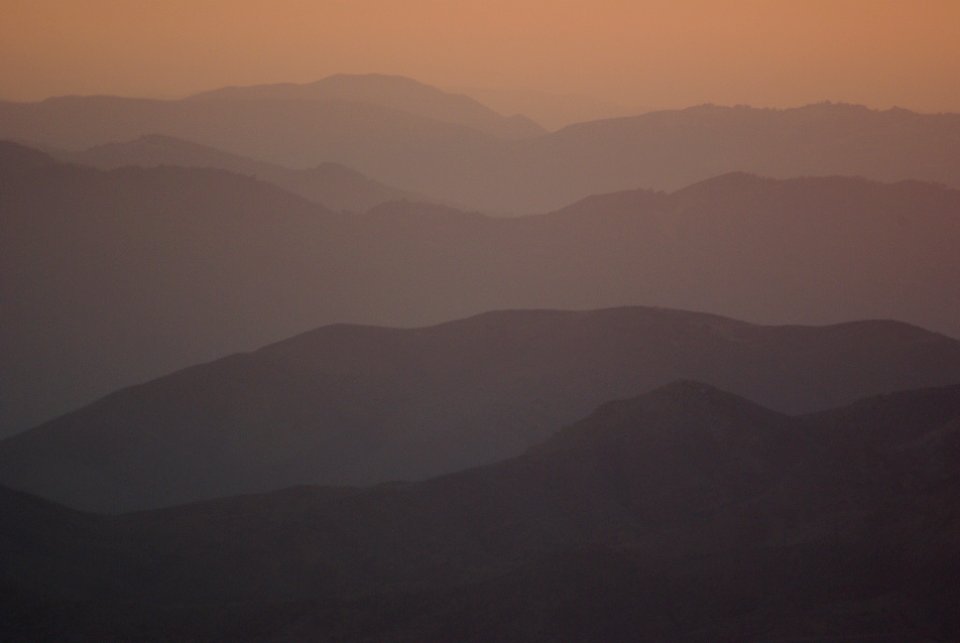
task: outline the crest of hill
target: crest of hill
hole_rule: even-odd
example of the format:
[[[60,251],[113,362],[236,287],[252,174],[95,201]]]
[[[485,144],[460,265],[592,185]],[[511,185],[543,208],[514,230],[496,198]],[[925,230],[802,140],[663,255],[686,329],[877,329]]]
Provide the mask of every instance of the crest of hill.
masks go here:
[[[362,212],[380,204],[392,201],[405,200],[428,203],[430,198],[383,184],[339,163],[327,162],[305,169],[294,169],[226,152],[216,148],[164,135],[151,134],[129,141],[104,144],[79,152],[59,154],[65,160],[107,169],[125,166],[154,167],[164,165],[221,169],[258,178],[334,210]]]
[[[265,490],[298,484],[365,484],[394,479],[415,479],[509,457],[542,440],[551,429],[581,417],[602,402],[683,378],[703,380],[784,410],[811,410],[850,400],[864,394],[960,381],[960,343],[906,324],[879,321],[823,327],[763,327],[707,314],[633,307],[583,312],[547,311],[503,311],[429,327],[407,329],[346,325],[327,326],[247,354],[238,354],[117,392],[97,402],[0,443],[0,482],[86,508],[112,510],[161,506],[189,500]],[[690,396],[718,401],[725,398],[697,385],[680,384],[664,389],[650,399]],[[167,471],[160,479],[149,472]]]
[[[887,227],[889,213],[904,212],[916,208],[960,213],[960,191],[937,183],[912,180],[881,182],[860,177],[838,176],[818,176],[781,179],[744,172],[730,172],[692,184],[670,193],[645,189],[635,189],[589,196],[556,211],[530,218],[548,219],[593,220],[606,217],[647,218],[660,224],[659,234],[674,227],[683,226],[687,219],[712,211],[711,221],[727,216],[729,225],[739,225],[746,221],[745,217],[764,214],[772,219],[792,212],[796,222],[819,217],[818,208],[836,209],[840,203],[846,203],[849,210],[842,215],[847,218],[862,217],[865,233],[876,234]],[[960,227],[960,217],[951,216],[941,221],[950,229]],[[871,217],[884,227],[871,230]]]
[[[5,432],[28,428],[119,388],[194,364],[258,347],[325,324],[342,321],[413,327],[490,310],[528,308],[593,309],[628,303],[649,303],[676,309],[707,310],[747,320],[822,324],[855,319],[898,319],[957,336],[956,248],[960,241],[960,192],[918,183],[885,184],[853,179],[760,180],[733,174],[673,195],[632,194],[605,196],[556,214],[507,220],[418,205],[386,206],[370,217],[337,216],[263,180],[199,168],[151,168],[105,172],[63,164],[5,175],[0,261],[5,312],[0,413]],[[109,308],[91,306],[90,301],[116,302]]]
[[[672,640],[785,639],[799,622],[820,640],[869,640],[895,632],[901,640],[922,640],[932,623],[943,640],[956,639],[957,504],[957,460],[936,467],[938,444],[927,439],[960,428],[960,387],[920,390],[864,400],[826,414],[787,417],[699,382],[683,381],[607,404],[518,458],[429,480],[352,490],[301,487],[112,517],[82,515],[0,489],[0,507],[14,507],[21,520],[0,522],[0,538],[20,555],[0,571],[1,584],[51,600],[84,599],[83,611],[16,605],[22,631],[121,632],[133,640],[161,630],[190,640],[197,631],[223,631],[227,621],[311,640],[336,628],[339,640],[462,640],[464,633],[502,641],[501,633],[527,633],[507,640],[556,639],[585,641],[647,638]],[[876,430],[877,409],[904,423],[898,436]],[[491,605],[496,615],[475,623],[465,612]],[[685,619],[661,618],[665,610],[681,610]],[[851,616],[837,620],[838,605]]]
[[[503,117],[469,109],[408,81],[390,82],[378,77],[349,77],[345,80],[320,82],[313,94],[329,99],[292,98],[269,100],[235,98],[158,101],[97,97],[75,97],[32,103],[0,103],[0,136],[73,149],[154,133],[175,136],[290,167],[312,167],[324,161],[338,162],[398,188],[494,214],[520,214],[554,210],[592,194],[609,193],[642,186],[670,192],[714,176],[737,170],[779,178],[802,176],[862,176],[888,182],[910,179],[960,186],[960,117],[956,114],[921,114],[899,109],[880,111],[857,106],[826,104],[787,109],[706,106],[579,123],[559,131],[508,140],[475,123],[479,119],[494,118],[494,132],[503,129]],[[424,98],[359,102],[357,97],[376,96],[382,83],[384,96],[415,94]],[[282,95],[309,96],[308,85],[283,88]],[[255,88],[237,88],[228,94],[259,93]],[[414,111],[420,103],[447,107]]]
[[[520,115],[505,117],[466,95],[451,93],[406,77],[377,74],[352,75],[337,74],[312,83],[300,84],[289,83],[222,88],[191,96],[189,100],[342,100],[354,102],[378,104],[444,121],[468,126],[504,138],[523,138],[544,134],[545,130],[531,120]]]

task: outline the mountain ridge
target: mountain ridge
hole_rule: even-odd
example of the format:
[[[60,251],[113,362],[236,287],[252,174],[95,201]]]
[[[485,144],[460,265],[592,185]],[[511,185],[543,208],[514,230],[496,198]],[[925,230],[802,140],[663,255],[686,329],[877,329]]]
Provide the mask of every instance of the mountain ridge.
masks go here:
[[[882,402],[912,421],[899,436],[872,430],[871,397],[827,412],[836,422],[818,414],[785,417],[702,383],[686,381],[608,404],[515,459],[420,482],[351,490],[299,488],[109,517],[84,514],[83,537],[54,542],[33,536],[45,529],[29,519],[33,549],[21,561],[28,566],[42,556],[57,563],[37,568],[36,580],[46,588],[37,605],[21,607],[14,624],[25,640],[45,622],[78,632],[117,631],[138,639],[152,633],[222,631],[225,622],[250,624],[241,638],[301,638],[450,640],[468,628],[485,639],[510,631],[528,634],[567,613],[558,626],[568,640],[593,640],[597,630],[618,638],[645,635],[698,642],[727,637],[782,638],[799,633],[845,639],[877,632],[902,632],[908,640],[928,631],[957,632],[960,625],[950,607],[957,591],[947,580],[956,568],[955,496],[960,475],[955,461],[944,471],[932,471],[900,448],[960,420],[960,386],[900,392]],[[106,556],[118,564],[91,577],[65,562]],[[65,612],[58,605],[78,587],[87,592],[84,612]],[[487,605],[511,618],[463,622],[466,611]],[[4,523],[0,530],[14,544],[29,538]],[[834,442],[818,438],[823,431],[839,431],[852,437]],[[24,587],[29,579],[8,575],[7,586]],[[690,403],[719,413],[689,414]],[[90,550],[95,540],[115,544],[103,551]],[[930,405],[947,409],[942,415],[927,414]],[[590,610],[570,612],[571,605],[591,605]],[[125,618],[104,618],[121,610]]]
[[[234,352],[253,349],[329,323],[341,322],[418,327],[491,310],[538,308],[580,310],[634,304],[712,312],[759,323],[825,324],[857,319],[899,319],[955,337],[959,337],[954,248],[960,241],[960,191],[917,184],[876,184],[856,179],[750,180],[751,191],[716,181],[678,193],[601,196],[546,215],[503,220],[446,206],[386,203],[367,215],[344,217],[258,179],[208,170],[161,168],[104,172],[72,165],[32,165],[10,159],[4,173],[0,294],[6,303],[0,412],[0,431],[7,433],[36,424],[125,385]],[[105,300],[115,304],[94,312],[89,302]]]
[[[372,104],[308,100],[208,100],[156,102],[77,98],[31,104],[0,103],[0,135],[71,149],[159,132],[290,167],[309,167],[324,161],[336,161],[398,188],[488,212],[511,215],[551,211],[592,194],[612,192],[641,186],[671,191],[728,171],[745,171],[783,178],[804,175],[859,175],[886,181],[917,179],[960,187],[960,167],[956,162],[960,148],[960,115],[817,105],[779,110],[747,107],[712,107],[650,112],[636,116],[585,122],[544,134],[509,141],[475,129]]]
[[[758,326],[714,315],[636,306],[593,311],[509,311],[483,314],[434,326],[408,329],[340,324],[323,327],[262,348],[186,369],[122,391],[0,443],[0,482],[88,508],[118,510],[167,505],[194,499],[310,483],[357,485],[396,479],[417,479],[509,457],[542,440],[551,428],[582,416],[602,401],[691,376],[790,411],[824,408],[862,396],[916,385],[960,383],[960,342],[898,322],[864,322],[822,327]],[[149,472],[166,470],[159,485]]]
[[[157,134],[148,134],[133,140],[99,145],[80,152],[64,152],[59,155],[65,161],[107,169],[114,169],[124,166],[154,167],[168,165],[203,168],[210,167],[259,178],[331,209],[363,212],[385,202],[408,200],[427,203],[429,198],[385,185],[339,163],[325,162],[310,168],[294,169],[245,157],[174,137]]]
[[[467,95],[445,91],[408,77],[380,74],[335,74],[319,80],[306,83],[279,83],[275,84],[225,87],[188,96],[185,100],[303,100],[346,100],[360,102],[375,102],[391,107],[425,115],[445,121],[463,124],[509,139],[541,135],[546,131],[530,119],[522,115],[504,116]]]

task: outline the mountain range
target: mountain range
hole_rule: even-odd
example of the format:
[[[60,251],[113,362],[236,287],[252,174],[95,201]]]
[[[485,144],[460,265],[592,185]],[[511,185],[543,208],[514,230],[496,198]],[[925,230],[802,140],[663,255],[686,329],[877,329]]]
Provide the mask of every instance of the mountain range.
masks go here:
[[[863,399],[845,407],[799,416],[784,415],[701,383],[681,380],[641,396],[608,403],[513,460],[416,483],[393,483],[364,489],[305,487],[117,516],[80,513],[5,489],[0,494],[4,515],[0,535],[10,558],[0,583],[11,597],[0,617],[9,640],[49,640],[64,631],[79,639],[184,640],[228,635],[235,640],[660,640],[683,641],[752,640],[954,640],[960,631],[956,610],[960,518],[955,500],[960,480],[960,389],[953,387],[916,390]]]
[[[960,335],[960,299],[956,279],[960,238],[960,192],[916,181],[886,184],[841,177],[775,180],[740,174],[724,175],[669,194],[640,190],[593,197],[547,215],[502,220],[438,205],[392,202],[361,215],[336,213],[264,181],[219,170],[177,167],[127,168],[105,171],[61,163],[21,145],[2,144],[0,152],[0,297],[5,303],[0,372],[0,426],[5,434],[28,428],[116,390],[188,366],[259,347],[326,324],[344,322],[396,326],[425,325],[496,309],[588,309],[637,304],[713,312],[754,322],[824,324],[863,319],[897,319],[956,337]]]
[[[429,198],[382,184],[340,164],[330,162],[306,169],[293,169],[232,154],[213,148],[162,135],[148,135],[129,141],[102,144],[79,152],[56,151],[51,154],[61,161],[109,169],[131,166],[140,167],[174,166],[219,169],[263,180],[333,210],[364,212],[378,205],[398,201],[431,202]]]
[[[901,109],[880,111],[854,105],[824,103],[789,109],[701,106],[578,123],[548,134],[522,120],[502,117],[472,99],[449,94],[408,79],[376,76],[340,76],[313,84],[228,88],[185,99],[164,101],[108,97],[62,97],[35,103],[0,103],[0,137],[74,150],[156,134],[180,138],[260,160],[296,168],[310,168],[329,161],[343,164],[373,179],[404,190],[494,214],[516,214],[551,211],[589,195],[641,187],[670,191],[733,170],[786,178],[815,175],[855,175],[881,181],[924,180],[960,188],[960,114],[919,114]]]
[[[620,308],[587,312],[533,311],[497,312],[426,328],[402,329],[345,325],[328,326],[249,353],[235,355],[120,391],[34,429],[0,441],[0,483],[82,509],[105,512],[129,511],[304,484],[357,485],[423,478],[509,458],[544,440],[556,427],[576,420],[604,401],[686,378],[701,380],[788,412],[812,411],[850,402],[862,396],[910,388],[960,383],[960,342],[897,322],[861,322],[822,327],[758,326],[711,315],[650,308]]]
[[[208,91],[190,96],[187,100],[222,101],[253,100],[294,101],[343,101],[352,103],[373,104],[434,119],[441,122],[464,125],[489,134],[507,139],[518,139],[542,134],[546,131],[530,119],[518,114],[506,117],[467,95],[442,90],[409,78],[380,74],[336,74],[312,83],[303,84],[285,83],[239,87],[235,86]]]
[[[131,54],[130,18],[101,6],[102,20],[57,26],[58,10],[23,10],[19,19],[77,51],[71,64],[90,78],[50,76],[30,30],[18,29],[7,95],[48,96],[44,87],[206,88],[203,78],[278,80],[341,64],[359,70],[394,50],[388,68],[419,68],[447,88],[392,74],[337,74],[309,82],[226,86],[166,99],[74,94],[30,102],[0,101],[0,643],[138,642],[591,643],[957,643],[960,628],[960,115],[829,102],[774,108],[701,104],[679,109],[663,88],[687,67],[718,63],[674,43],[669,30],[704,22],[702,12],[681,11],[647,44],[645,87],[617,89],[634,107],[533,89],[562,86],[564,72],[597,89],[624,73],[612,60],[637,38],[629,21],[614,26],[594,4],[545,16],[557,43],[531,60],[536,12],[510,5],[506,22],[499,9],[383,12],[342,2],[314,11],[322,26],[292,5],[238,16],[212,8],[165,13],[143,43],[149,59],[95,69]],[[838,80],[853,67],[816,82],[756,90],[757,75],[732,74],[722,92],[751,91],[768,105],[826,88],[836,96],[857,94]],[[532,86],[478,89],[504,60]],[[707,30],[752,52],[734,17]],[[921,106],[943,87],[916,84],[900,98]],[[608,25],[610,50],[581,51]],[[716,92],[716,78],[672,96]],[[793,13],[776,16],[774,28],[800,26]],[[200,39],[205,23],[225,38]],[[311,41],[326,58],[301,55]],[[290,20],[308,31],[269,28]],[[821,46],[814,63],[835,63]]]

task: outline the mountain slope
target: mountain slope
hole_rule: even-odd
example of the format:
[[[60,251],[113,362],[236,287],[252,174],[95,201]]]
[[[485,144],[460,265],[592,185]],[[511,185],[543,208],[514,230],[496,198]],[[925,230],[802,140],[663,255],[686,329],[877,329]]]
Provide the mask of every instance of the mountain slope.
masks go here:
[[[224,152],[213,148],[166,136],[148,135],[131,141],[99,145],[80,152],[59,154],[66,161],[108,169],[130,166],[150,167],[165,166],[176,166],[220,169],[243,175],[257,177],[331,209],[363,212],[378,205],[394,201],[429,202],[428,198],[382,184],[338,163],[325,163],[309,169],[292,169]]]
[[[308,168],[334,161],[396,187],[419,193],[434,194],[424,187],[443,186],[447,178],[462,170],[463,163],[474,164],[490,157],[509,143],[467,126],[445,122],[380,105],[339,100],[191,100],[169,101],[108,97],[62,97],[35,103],[0,103],[0,138],[34,141],[39,145],[74,150],[156,134],[187,140],[235,154],[294,168]],[[460,201],[447,198],[451,191],[443,188],[436,197],[456,204]]]
[[[8,434],[37,424],[115,390],[196,363],[255,348],[328,323],[349,322],[398,326],[425,325],[490,310],[539,308],[588,309],[637,304],[712,312],[757,322],[823,324],[860,319],[897,319],[960,337],[957,274],[960,270],[960,192],[918,183],[881,184],[857,179],[828,178],[776,181],[734,173],[670,194],[640,191],[594,197],[549,215],[501,220],[438,206],[386,203],[361,216],[339,216],[262,181],[206,168],[129,168],[106,172],[58,164],[19,145],[4,144],[0,153],[0,295],[5,306],[0,342],[5,358],[0,364],[0,431]]]
[[[960,165],[956,161],[960,147],[960,114],[923,114],[901,109],[875,110],[856,105],[822,103],[787,109],[767,109],[705,105],[686,109],[651,112],[637,116],[580,123],[529,142],[518,165],[508,171],[516,177],[516,199],[525,198],[523,182],[548,192],[553,201],[539,205],[542,210],[552,209],[586,195],[641,186],[664,190],[675,190],[716,175],[736,171],[780,178],[841,175],[860,176],[880,181],[925,180],[960,188]]]
[[[35,429],[0,442],[0,482],[89,510],[121,511],[302,484],[363,484],[393,479],[420,478],[512,456],[543,439],[556,426],[581,417],[600,402],[682,378],[701,379],[791,412],[825,408],[866,395],[908,387],[960,383],[960,342],[892,322],[864,322],[824,327],[761,327],[709,315],[648,308],[623,308],[589,312],[534,311],[493,313],[433,327],[408,330],[344,325],[329,326],[247,354],[237,355],[124,390]]]
[[[152,639],[179,632],[184,637],[235,632],[240,640],[451,640],[595,640],[600,637],[703,641],[733,639],[882,640],[886,638],[952,640],[960,630],[955,610],[960,480],[956,460],[943,470],[926,467],[938,448],[930,439],[958,433],[960,389],[954,387],[897,393],[824,413],[789,417],[696,382],[678,382],[639,397],[608,404],[517,459],[420,483],[384,485],[365,490],[301,488],[109,518],[85,517],[107,542],[115,543],[116,567],[101,572],[127,590],[123,603],[101,588],[79,610],[66,605],[62,585],[50,583],[40,606],[22,609],[15,624],[22,640],[62,627],[77,635]],[[900,417],[896,433],[873,430],[877,417]],[[36,578],[69,581],[72,571],[55,565]],[[56,553],[64,546],[40,539],[41,547]],[[40,533],[47,527],[28,517],[24,522]],[[836,431],[850,439],[823,439]]]
[[[302,100],[325,101],[335,100],[379,105],[431,118],[444,122],[468,126],[492,135],[509,139],[523,138],[543,134],[544,130],[534,122],[522,116],[505,117],[466,95],[447,92],[405,77],[376,74],[355,75],[337,74],[312,83],[302,84],[289,83],[240,87],[229,87],[205,92],[192,96],[188,100]]]
[[[309,86],[291,88],[235,90],[285,94],[289,91],[298,98],[245,99],[224,97],[207,100],[151,101],[108,97],[60,98],[32,104],[0,103],[0,137],[36,141],[40,144],[75,149],[151,134],[174,136],[290,167],[312,167],[324,162],[338,162],[393,186],[486,212],[513,214],[550,211],[590,195],[636,188],[674,190],[719,174],[742,171],[780,178],[833,175],[861,176],[880,181],[923,180],[960,188],[960,114],[922,114],[899,109],[880,111],[850,105],[820,104],[788,109],[703,106],[580,123],[551,133],[511,141],[470,127],[380,104],[343,100],[309,100]]]
[[[314,325],[314,317],[304,310],[301,279],[307,279],[324,300],[318,305],[336,309],[352,285],[344,262],[339,274],[327,274],[316,258],[343,244],[335,235],[326,236],[341,217],[267,184],[219,171],[177,168],[140,169],[129,168],[108,172],[51,163],[43,167],[4,174],[0,208],[0,294],[4,303],[4,326],[0,338],[4,359],[0,374],[4,430],[9,431],[125,385],[207,358],[212,358]]]

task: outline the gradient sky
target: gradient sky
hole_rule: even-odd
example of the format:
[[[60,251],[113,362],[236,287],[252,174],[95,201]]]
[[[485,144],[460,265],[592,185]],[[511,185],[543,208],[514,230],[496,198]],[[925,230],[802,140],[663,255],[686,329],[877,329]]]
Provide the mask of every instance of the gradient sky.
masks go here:
[[[829,100],[863,103],[880,108],[895,105],[926,111],[960,110],[960,1],[954,0],[335,0],[0,0],[0,98],[31,101],[53,95],[103,93],[146,96],[174,96],[225,85],[284,81],[307,82],[335,72],[379,72],[405,75],[442,86],[518,89],[579,93],[622,104],[650,107],[682,106],[706,102],[782,106]]]

